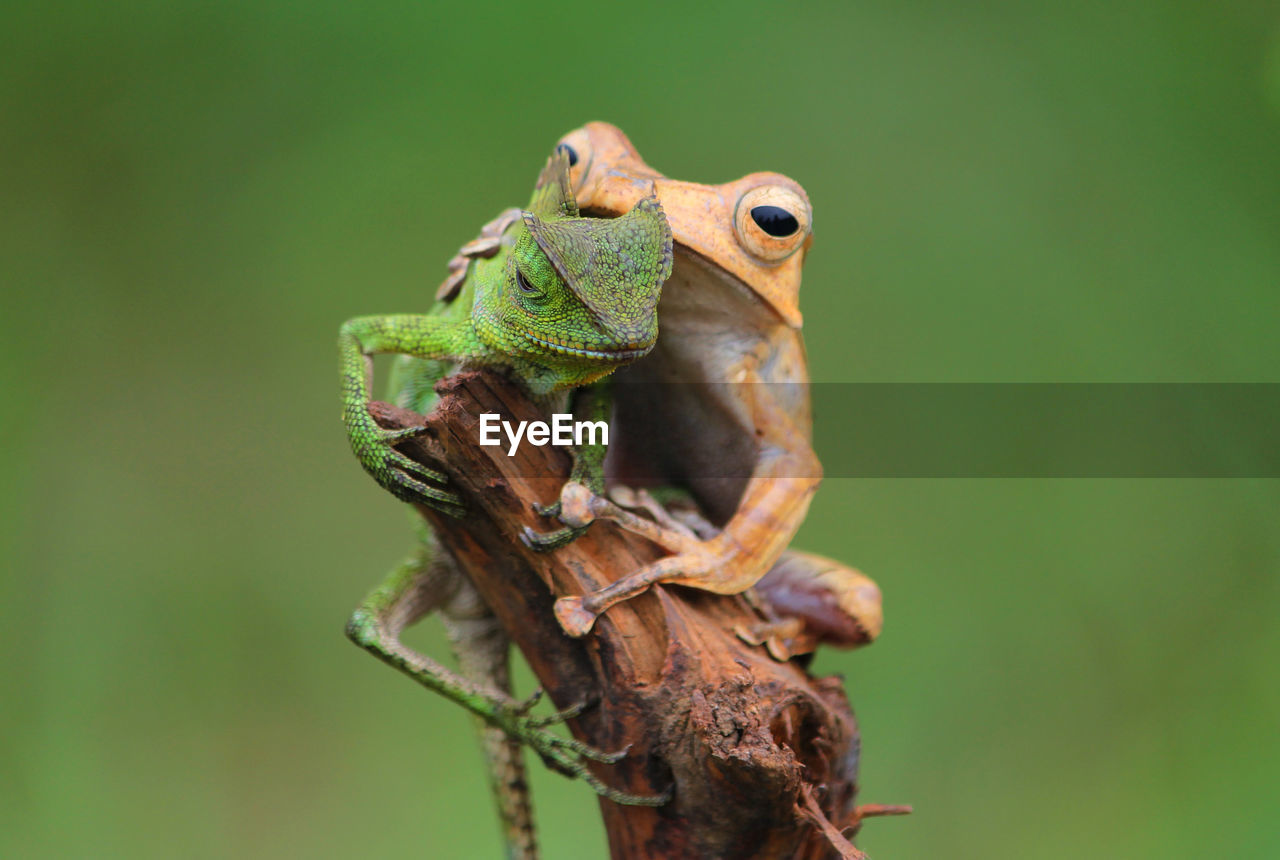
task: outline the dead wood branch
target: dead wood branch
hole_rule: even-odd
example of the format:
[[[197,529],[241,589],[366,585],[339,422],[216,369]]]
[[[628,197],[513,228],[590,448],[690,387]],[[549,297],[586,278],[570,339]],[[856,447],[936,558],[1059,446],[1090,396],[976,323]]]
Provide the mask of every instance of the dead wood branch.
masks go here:
[[[659,809],[600,803],[614,860],[649,858],[825,858],[841,856],[813,815],[839,822],[852,816],[858,756],[858,730],[838,678],[813,679],[796,662],[780,663],[734,636],[733,627],[758,619],[744,598],[718,596],[690,589],[661,587],[606,612],[589,636],[577,641],[563,634],[552,613],[554,597],[593,590],[661,556],[661,550],[605,521],[568,546],[545,554],[529,550],[518,538],[522,525],[545,531],[558,525],[536,514],[533,504],[554,502],[570,467],[568,454],[551,446],[522,445],[513,458],[501,447],[479,446],[479,415],[498,412],[509,421],[545,419],[514,385],[496,375],[468,371],[440,384],[441,403],[426,421],[428,432],[400,449],[446,472],[471,513],[460,521],[423,509],[446,547],[469,574],[557,707],[588,701],[599,702],[569,724],[574,736],[602,750],[631,749],[618,764],[594,766],[598,776],[611,786],[636,794],[658,795],[675,785],[674,800]],[[404,427],[424,423],[421,415],[375,403],[372,412],[385,427]]]

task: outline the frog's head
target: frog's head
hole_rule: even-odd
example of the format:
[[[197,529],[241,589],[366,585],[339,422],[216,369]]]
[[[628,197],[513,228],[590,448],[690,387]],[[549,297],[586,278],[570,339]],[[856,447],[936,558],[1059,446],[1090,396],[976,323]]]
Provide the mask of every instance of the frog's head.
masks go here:
[[[608,219],[579,217],[569,178],[569,159],[563,151],[554,154],[540,178],[529,208],[516,228],[515,242],[483,307],[477,306],[477,333],[491,345],[549,371],[552,387],[584,384],[648,353],[658,338],[657,304],[672,267],[673,238],[661,205],[653,194],[642,197],[622,216]]]
[[[812,209],[804,189],[792,179],[777,173],[754,173],[722,185],[708,185],[670,180],[646,164],[621,130],[604,122],[593,122],[564,136],[555,148],[570,161],[569,182],[584,213],[615,218],[628,210],[639,199],[655,192],[667,215],[678,253],[692,253],[737,279],[766,302],[787,324],[797,328],[801,325],[798,297],[803,260],[811,241]]]

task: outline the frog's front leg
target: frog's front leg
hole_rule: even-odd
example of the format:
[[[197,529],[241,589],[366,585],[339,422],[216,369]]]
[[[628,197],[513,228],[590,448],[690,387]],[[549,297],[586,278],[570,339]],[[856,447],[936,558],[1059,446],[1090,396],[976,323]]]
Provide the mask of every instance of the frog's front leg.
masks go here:
[[[629,531],[639,532],[675,555],[661,559],[589,595],[560,598],[554,610],[565,632],[580,637],[590,630],[599,614],[661,582],[689,586],[720,594],[737,594],[753,586],[773,565],[795,535],[821,479],[821,468],[805,433],[790,418],[783,404],[776,403],[768,385],[735,385],[758,436],[758,452],[752,476],[747,483],[736,512],[720,533],[707,540],[690,542],[688,536],[631,515],[630,519],[593,510],[597,517],[605,515]],[[759,382],[755,374],[744,374],[743,382]]]
[[[418,463],[394,448],[395,443],[422,432],[422,427],[391,431],[380,428],[368,410],[372,380],[372,356],[381,353],[395,353],[421,358],[467,357],[481,354],[483,350],[470,324],[427,315],[393,315],[354,318],[343,324],[339,336],[344,422],[352,448],[363,466],[381,485],[403,501],[424,504],[456,517],[462,514],[461,500],[457,495],[436,485],[447,483],[445,476]]]
[[[626,530],[641,535],[673,553],[588,595],[559,598],[555,605],[555,614],[568,635],[581,636],[589,632],[598,616],[612,606],[640,594],[656,583],[685,585],[720,594],[738,594],[753,586],[769,569],[795,533],[784,524],[802,520],[817,482],[807,478],[752,479],[746,492],[756,503],[745,516],[741,513],[721,532],[707,541],[690,537],[686,531],[666,528],[621,509],[606,500],[590,499],[584,506],[590,519],[608,518]]]

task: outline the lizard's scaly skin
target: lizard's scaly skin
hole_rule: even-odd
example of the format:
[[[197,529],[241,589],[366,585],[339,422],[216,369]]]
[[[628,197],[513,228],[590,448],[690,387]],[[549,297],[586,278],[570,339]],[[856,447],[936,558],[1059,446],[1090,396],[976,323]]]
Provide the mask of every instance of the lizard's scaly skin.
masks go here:
[[[558,152],[542,172],[527,212],[501,214],[450,266],[451,271],[430,314],[360,317],[343,324],[339,337],[344,421],[353,450],[368,473],[399,498],[460,516],[463,507],[442,476],[396,451],[393,445],[417,430],[390,432],[380,429],[368,411],[374,353],[396,353],[390,399],[424,414],[434,405],[433,384],[458,365],[503,367],[543,400],[597,381],[651,349],[657,337],[656,305],[673,262],[671,230],[655,197],[643,199],[626,215],[605,221],[580,217],[569,183],[567,158]],[[562,715],[534,719],[510,696],[509,642],[472,585],[424,529],[417,552],[369,595],[348,623],[348,636],[379,658],[467,708],[480,719],[483,745],[511,859],[535,860],[537,853],[521,747],[530,744],[551,767],[586,780],[597,792],[619,802],[658,805],[666,799],[633,797],[608,788],[586,768],[585,760],[611,761],[617,758],[551,732],[545,727]],[[403,645],[398,638],[402,629],[432,611],[440,612],[462,671],[459,675]],[[583,460],[595,464],[600,453],[592,451]]]

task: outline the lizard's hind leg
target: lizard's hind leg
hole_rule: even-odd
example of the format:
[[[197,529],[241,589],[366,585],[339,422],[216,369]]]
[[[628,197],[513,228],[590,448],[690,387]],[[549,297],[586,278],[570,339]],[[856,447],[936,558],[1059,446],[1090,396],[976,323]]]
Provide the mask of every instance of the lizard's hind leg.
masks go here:
[[[556,734],[547,727],[577,715],[583,707],[575,707],[547,716],[531,716],[528,712],[538,697],[522,702],[513,699],[508,690],[506,639],[469,581],[436,546],[431,534],[425,532],[418,552],[391,571],[383,583],[368,595],[347,624],[347,635],[356,643],[429,689],[435,690],[478,716],[488,727],[483,740],[505,830],[511,837],[511,858],[531,860],[535,853],[519,854],[519,845],[527,843],[529,852],[536,851],[519,745],[528,743],[548,766],[565,775],[586,781],[597,794],[622,804],[658,806],[668,801],[670,795],[640,796],[623,793],[604,784],[588,767],[588,761],[613,763],[626,753],[605,753],[579,741]],[[401,643],[399,636],[404,629],[433,611],[441,611],[465,674],[459,674]],[[469,649],[473,643],[481,646],[474,654]]]
[[[383,582],[367,597],[348,622],[348,636],[375,655],[427,686],[475,711],[477,706],[519,709],[511,699],[507,638],[469,581],[437,549],[430,535],[424,533],[418,551],[391,571]],[[529,791],[520,742],[482,719],[478,730],[510,860],[537,860],[538,854]],[[400,643],[400,632],[427,615],[439,610],[462,671],[461,676]]]

